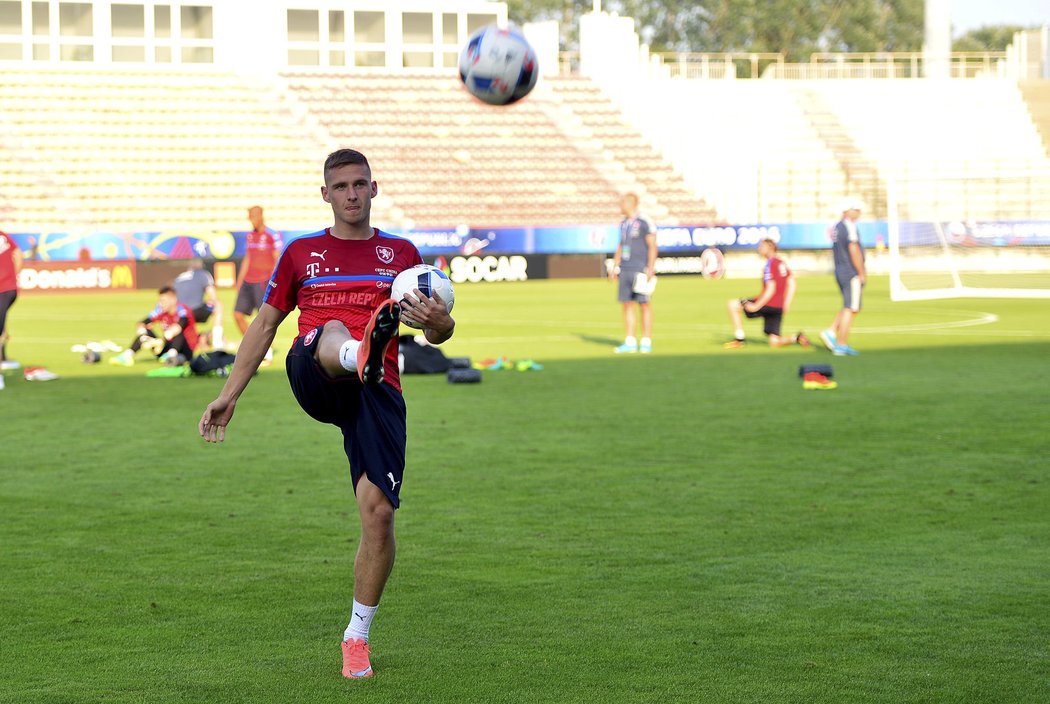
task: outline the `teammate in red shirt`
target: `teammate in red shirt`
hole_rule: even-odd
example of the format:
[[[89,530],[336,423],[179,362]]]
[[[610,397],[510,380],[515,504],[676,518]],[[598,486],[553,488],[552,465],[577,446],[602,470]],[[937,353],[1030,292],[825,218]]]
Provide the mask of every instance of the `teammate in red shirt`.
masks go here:
[[[265,225],[262,206],[253,206],[248,211],[249,220],[254,228],[247,234],[245,256],[236,282],[237,294],[234,311],[235,320],[243,336],[249,326],[248,317],[260,309],[263,302],[267,284],[283,247],[281,234]]]
[[[111,365],[132,366],[134,362],[134,355],[145,346],[159,358],[163,358],[173,364],[181,364],[191,360],[199,342],[199,336],[192,311],[186,306],[178,302],[174,289],[168,285],[158,290],[158,304],[138,325],[135,338],[126,350],[110,360]],[[155,330],[156,326],[160,328],[159,335]]]
[[[796,286],[793,274],[783,260],[777,257],[777,244],[771,239],[763,239],[758,246],[758,252],[767,259],[763,272],[763,290],[757,297],[746,299],[730,299],[727,304],[729,315],[735,330],[735,335],[733,340],[725,344],[726,349],[736,349],[745,346],[745,334],[743,329],[742,314],[748,318],[764,318],[764,331],[771,347],[781,347],[796,344],[809,347],[809,340],[801,331],[797,335],[781,336],[782,317],[788,309],[793,298]]]
[[[17,279],[22,263],[22,252],[11,237],[0,230],[0,368],[6,367],[6,346],[9,336],[6,325],[7,313],[17,298]],[[12,365],[17,367],[17,363],[11,362]]]
[[[440,296],[428,297],[418,290],[398,302],[389,299],[389,288],[397,273],[422,261],[412,242],[388,235],[370,226],[370,205],[378,190],[365,156],[353,150],[344,149],[331,153],[325,162],[322,198],[333,207],[334,224],[330,228],[290,243],[280,258],[259,313],[244,335],[233,369],[219,397],[205,408],[198,430],[209,443],[222,441],[238,399],[258,368],[281,323],[296,306],[300,309],[298,335],[287,356],[287,370],[292,391],[301,407],[314,419],[341,428],[363,529],[354,566],[354,598],[350,622],[343,634],[343,677],[369,677],[372,673],[368,645],[369,628],[394,562],[394,515],[403,479],[407,435],[405,409],[398,376],[396,341],[400,318],[421,326],[428,341],[437,345],[451,338],[455,324]]]

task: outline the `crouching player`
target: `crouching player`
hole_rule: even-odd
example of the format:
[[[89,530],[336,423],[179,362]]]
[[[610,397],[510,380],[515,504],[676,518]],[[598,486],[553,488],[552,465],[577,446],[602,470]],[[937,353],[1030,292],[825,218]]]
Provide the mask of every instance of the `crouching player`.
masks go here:
[[[745,299],[730,299],[727,304],[730,319],[734,327],[734,339],[724,344],[727,349],[742,348],[745,344],[745,333],[743,328],[742,315],[748,318],[762,318],[764,322],[764,332],[771,347],[781,347],[796,344],[806,347],[810,346],[808,338],[801,331],[797,335],[781,336],[782,317],[787,311],[794,296],[796,286],[793,274],[782,259],[777,256],[777,245],[772,239],[763,239],[758,246],[758,252],[767,259],[763,271],[763,290],[757,297]]]
[[[238,400],[268,351],[280,323],[296,307],[300,308],[298,334],[287,356],[287,373],[293,394],[304,411],[317,421],[341,428],[361,524],[361,536],[354,564],[353,604],[342,644],[342,675],[349,678],[371,677],[369,630],[395,559],[394,515],[402,486],[406,446],[406,410],[399,383],[397,334],[400,316],[421,326],[428,341],[437,345],[451,338],[455,324],[440,297],[426,297],[418,289],[399,303],[388,299],[389,286],[396,274],[423,261],[412,242],[388,235],[370,226],[370,205],[378,190],[365,156],[353,150],[343,149],[332,153],[325,162],[322,198],[333,207],[334,224],[325,230],[293,241],[283,250],[267,288],[262,307],[244,335],[232,372],[218,397],[204,410],[198,432],[209,442],[222,441]]]

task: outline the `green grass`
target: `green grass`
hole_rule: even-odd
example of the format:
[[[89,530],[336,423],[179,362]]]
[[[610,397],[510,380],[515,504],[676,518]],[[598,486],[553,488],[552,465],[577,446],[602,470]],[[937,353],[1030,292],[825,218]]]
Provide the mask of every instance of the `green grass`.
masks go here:
[[[1047,471],[1049,317],[1045,302],[1012,299],[888,303],[884,281],[873,282],[852,343],[863,355],[838,359],[816,350],[720,349],[730,332],[723,300],[756,290],[755,282],[666,278],[658,291],[656,353],[647,357],[610,354],[622,334],[612,286],[599,280],[459,286],[456,337],[445,347],[449,355],[532,357],[546,366],[542,372],[486,372],[481,385],[448,385],[441,376],[407,378],[410,441],[395,571],[373,628],[374,680],[351,683],[340,678],[338,642],[348,617],[357,520],[338,431],[310,420],[295,406],[280,363],[261,371],[242,398],[225,444],[209,447],[196,436],[196,421],[221,379],[144,379],[149,362],[130,369],[81,365],[70,344],[107,337],[125,345],[151,295],[23,296],[12,310],[10,356],[60,373],[59,381],[30,384],[9,373],[0,398],[3,444],[0,477],[0,610],[3,620],[0,702],[1050,702],[1050,478]],[[804,278],[788,325],[815,333],[832,319],[838,303],[830,277]],[[828,392],[802,391],[797,366],[832,362],[841,388]],[[288,322],[278,337],[282,350],[295,333]]]

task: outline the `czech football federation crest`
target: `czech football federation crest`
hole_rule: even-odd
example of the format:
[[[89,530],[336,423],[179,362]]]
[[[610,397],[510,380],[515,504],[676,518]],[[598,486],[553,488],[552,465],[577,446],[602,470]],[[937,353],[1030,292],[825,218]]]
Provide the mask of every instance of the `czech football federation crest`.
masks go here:
[[[304,346],[309,347],[313,342],[317,336],[318,329],[314,328],[309,331],[305,336],[303,342]]]
[[[376,246],[376,252],[378,257],[381,262],[389,264],[393,261],[394,256],[394,252],[393,248],[384,246]]]

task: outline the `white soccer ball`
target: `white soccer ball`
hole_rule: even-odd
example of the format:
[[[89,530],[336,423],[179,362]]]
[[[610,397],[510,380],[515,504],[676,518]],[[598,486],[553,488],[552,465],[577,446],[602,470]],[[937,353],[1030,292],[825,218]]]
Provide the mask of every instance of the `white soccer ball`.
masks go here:
[[[538,64],[535,52],[523,35],[515,29],[502,29],[495,25],[489,25],[475,32],[469,39],[460,54],[459,63],[460,77],[468,92],[481,101],[493,105],[507,105],[524,98],[535,86],[538,75]]]
[[[448,275],[440,269],[432,265],[420,264],[400,272],[391,284],[390,297],[400,303],[407,293],[415,295],[413,290],[417,289],[427,297],[433,297],[434,293],[438,294],[445,303],[450,313],[454,303],[454,290]],[[421,326],[407,320],[402,319],[403,323],[418,330]]]

